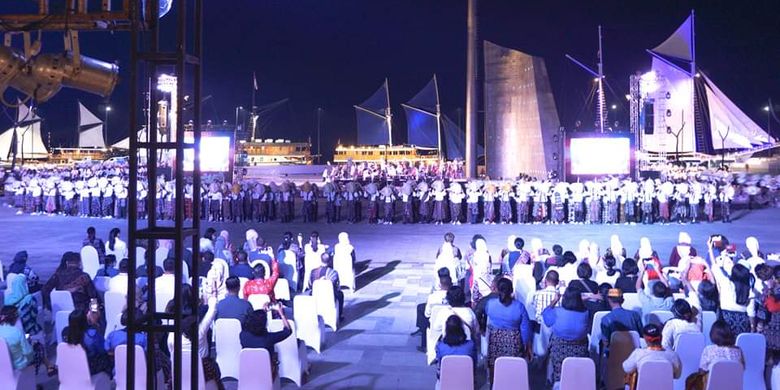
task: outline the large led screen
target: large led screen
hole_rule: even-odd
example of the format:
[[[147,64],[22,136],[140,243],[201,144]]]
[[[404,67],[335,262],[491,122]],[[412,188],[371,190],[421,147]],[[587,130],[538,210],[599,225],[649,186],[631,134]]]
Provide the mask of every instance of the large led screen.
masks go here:
[[[571,138],[569,152],[571,168],[571,174],[576,175],[617,175],[630,174],[631,164],[631,147],[629,138],[610,138],[599,137],[595,138]]]
[[[202,172],[230,172],[230,156],[232,152],[231,143],[231,137],[226,135],[212,135],[202,134],[200,145],[200,168]],[[186,149],[184,155],[184,170],[190,173],[193,169],[194,163],[194,154],[192,149]],[[185,142],[190,143],[194,141],[190,132],[185,137]]]

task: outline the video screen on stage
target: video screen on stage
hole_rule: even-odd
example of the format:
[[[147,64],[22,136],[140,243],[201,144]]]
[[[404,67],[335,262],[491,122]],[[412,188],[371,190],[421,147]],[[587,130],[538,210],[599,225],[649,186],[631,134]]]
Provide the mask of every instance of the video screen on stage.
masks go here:
[[[202,133],[200,147],[200,166],[202,172],[230,172],[230,158],[232,151],[230,135],[211,135]],[[193,169],[194,163],[194,154],[192,149],[187,149],[184,154],[184,170],[190,173]],[[193,138],[190,132],[185,135],[185,142],[193,142]]]
[[[571,174],[576,175],[611,175],[630,174],[631,166],[631,146],[629,138],[615,138],[596,137],[592,138],[571,138],[569,151],[571,168]]]

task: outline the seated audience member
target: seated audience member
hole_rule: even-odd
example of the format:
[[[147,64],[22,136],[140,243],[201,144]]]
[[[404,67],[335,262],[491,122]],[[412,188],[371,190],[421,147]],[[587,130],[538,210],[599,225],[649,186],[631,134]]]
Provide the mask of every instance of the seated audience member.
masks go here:
[[[114,255],[115,259],[119,259],[126,258],[128,254],[127,244],[118,237],[120,233],[120,229],[114,228],[110,230],[108,242],[105,243],[105,250],[106,256],[110,255]]]
[[[462,320],[466,334],[468,339],[474,339],[478,337],[479,331],[476,316],[471,308],[467,306],[466,297],[462,288],[458,286],[452,286],[447,291],[446,300],[450,307],[445,309],[437,316],[437,320],[431,324],[431,331],[435,334],[442,334],[445,330],[445,322],[450,315],[457,315]]]
[[[272,302],[276,302],[274,291],[275,286],[279,277],[279,263],[276,261],[272,261],[271,266],[271,275],[266,278],[266,268],[261,264],[256,265],[253,270],[253,279],[246,282],[243,291],[245,300],[254,294],[267,294]]]
[[[578,279],[572,280],[568,286],[574,288],[582,294],[584,303],[588,309],[591,319],[595,312],[603,309],[602,301],[602,297],[599,293],[599,285],[590,279],[592,276],[592,267],[587,263],[582,263],[577,266],[577,273]]]
[[[225,286],[225,282],[229,275],[229,268],[226,261],[223,259],[217,258],[212,255],[209,255],[209,252],[204,253],[205,261],[209,264],[205,278],[205,281],[202,286],[204,293],[208,296],[215,296],[219,300],[223,299],[227,292]]]
[[[123,311],[120,320],[121,327],[114,330],[109,333],[104,342],[104,348],[110,356],[113,356],[115,348],[120,345],[126,345],[128,342],[128,332],[127,328],[129,320],[127,311]],[[146,334],[142,332],[135,333],[135,344],[140,346],[146,350]]]
[[[111,278],[108,283],[108,291],[117,292],[127,295],[128,279],[128,259],[122,259],[119,263],[117,275]]]
[[[523,303],[514,299],[512,281],[501,277],[496,285],[499,296],[487,302],[485,310],[488,318],[488,353],[487,360],[489,377],[492,382],[494,368],[496,359],[503,356],[522,357],[530,357],[532,349],[531,339],[532,335],[529,317]]]
[[[720,298],[718,290],[715,284],[709,280],[707,279],[701,281],[698,287],[692,290],[696,295],[698,299],[699,307],[701,311],[711,311],[716,312],[718,311]]]
[[[216,309],[216,319],[229,318],[237,319],[242,323],[248,314],[253,311],[252,306],[250,303],[243,299],[239,298],[240,282],[238,278],[234,276],[230,276],[226,281],[227,294],[225,298],[218,302]]]
[[[509,279],[505,276],[501,277],[496,277],[491,284],[491,293],[487,295],[482,297],[477,303],[474,308],[475,315],[479,326],[479,334],[485,334],[487,330],[487,315],[485,311],[486,305],[490,300],[495,299],[499,297],[497,290],[497,284],[499,280],[504,279],[508,279],[511,283],[511,279]]]
[[[199,277],[203,277],[203,278],[207,277],[208,273],[210,270],[214,260],[214,256],[213,252],[209,251],[202,251],[200,255],[199,270],[198,268]]]
[[[696,257],[697,253],[696,249],[691,246],[692,241],[690,235],[685,232],[680,232],[678,236],[678,243],[672,250],[669,257],[668,265],[673,267],[677,267],[681,265],[681,261],[689,256]]]
[[[328,280],[332,283],[334,294],[338,307],[341,321],[344,317],[343,304],[344,306],[344,295],[340,288],[340,284],[338,272],[333,269],[332,259],[329,253],[323,253],[321,256],[321,266],[316,268],[311,271],[310,279],[308,282],[308,290],[311,290],[315,281],[320,280]]]
[[[274,346],[288,338],[292,333],[291,327],[280,304],[266,304],[265,309],[249,312],[242,324],[242,330],[239,337],[242,348],[263,348],[269,351],[271,358],[271,364],[273,375],[276,378],[278,367],[278,358]],[[267,312],[270,310],[275,310],[282,321],[284,327],[281,331],[273,332],[269,332],[267,328]]]
[[[63,270],[57,270],[42,288],[42,293],[45,307],[51,308],[50,297],[51,291],[55,290],[70,291],[73,299],[75,309],[83,311],[87,310],[91,299],[98,299],[98,294],[92,280],[88,274],[82,271],[81,266],[81,260],[79,254],[74,252],[66,252],[63,256],[67,267]]]
[[[455,256],[453,247],[450,243],[445,241],[439,251],[434,263],[434,268],[438,276],[438,270],[445,268],[449,271],[450,276],[455,282],[457,279],[458,269],[460,262]]]
[[[157,266],[155,262],[156,260],[154,251],[147,250],[145,254],[145,259],[144,264],[136,268],[136,274],[138,278],[144,278],[144,282],[147,277],[147,267],[150,264],[153,264],[154,276],[156,278],[162,275],[164,271],[161,267]]]
[[[623,261],[621,275],[617,278],[613,287],[619,289],[624,293],[637,293],[636,284],[638,277],[639,269],[637,263],[634,259],[628,258]]]
[[[530,253],[529,253],[523,249],[525,244],[524,240],[520,237],[510,236],[511,242],[511,247],[507,249],[507,253],[502,256],[502,273],[511,273],[517,263],[524,264],[530,264]]]
[[[204,377],[206,382],[214,381],[219,389],[224,389],[221,380],[221,375],[219,367],[216,361],[210,354],[209,331],[215,318],[217,297],[213,293],[209,298],[206,312],[202,316],[196,311],[184,318],[182,322],[182,326],[183,332],[181,341],[183,351],[193,352],[191,340],[198,339],[198,354],[200,358]],[[167,340],[167,346],[170,351],[174,351],[174,334],[169,332]],[[193,325],[197,324],[197,332],[192,332]]]
[[[239,250],[236,257],[236,264],[230,267],[229,276],[233,277],[242,277],[247,279],[251,279],[254,277],[253,272],[253,268],[249,265],[247,255],[247,251]]]
[[[41,289],[41,284],[38,276],[32,269],[27,262],[28,260],[28,255],[27,251],[20,251],[14,255],[12,264],[4,271],[4,275],[11,273],[19,275],[23,274],[26,278],[29,292],[34,293]]]
[[[610,289],[606,297],[610,307],[610,312],[602,318],[601,322],[602,338],[608,344],[613,332],[618,331],[636,331],[641,334],[642,326],[642,322],[640,314],[632,310],[625,309],[621,306],[623,302],[623,293],[618,289]]]
[[[105,348],[105,341],[102,333],[99,329],[100,313],[91,310],[87,312],[77,309],[70,314],[68,321],[68,325],[63,331],[63,339],[69,344],[82,346],[86,353],[89,367],[90,375],[94,375],[103,372],[111,376],[113,369],[113,365]]]
[[[697,322],[697,317],[689,303],[683,299],[677,299],[673,304],[671,311],[674,317],[666,322],[663,326],[663,348],[669,350],[676,350],[680,335],[684,333],[701,333],[701,327]]]
[[[749,269],[740,263],[734,263],[731,257],[733,253],[733,248],[729,248],[716,258],[713,254],[713,243],[711,238],[708,243],[708,249],[712,272],[708,273],[709,280],[716,284],[719,295],[719,317],[728,323],[735,336],[744,333],[755,331],[755,305],[754,278]]]
[[[705,390],[707,381],[707,375],[712,368],[713,364],[720,361],[733,361],[739,363],[744,369],[745,361],[743,351],[736,344],[736,336],[731,330],[728,324],[722,320],[718,320],[714,322],[710,331],[710,338],[713,344],[705,346],[700,358],[699,371],[686,378],[686,389],[697,390]]]
[[[214,255],[216,259],[230,260],[232,257],[232,245],[229,239],[229,232],[225,230],[221,230],[214,243]]]
[[[4,296],[4,305],[15,307],[17,310],[15,314],[20,321],[24,332],[36,351],[40,354],[41,361],[46,365],[49,376],[53,376],[56,372],[56,367],[48,360],[45,347],[46,343],[46,336],[42,326],[39,324],[38,307],[38,303],[35,297],[28,291],[28,284],[24,275],[20,273],[11,283]]]
[[[116,268],[117,261],[115,255],[111,254],[105,256],[103,267],[97,270],[96,277],[112,277],[116,276],[119,272]]]
[[[416,309],[416,323],[417,329],[409,335],[412,336],[419,335],[425,333],[425,330],[429,328],[430,324],[426,315],[425,315],[428,304],[427,302],[418,304]],[[441,278],[446,277],[450,277],[450,272],[448,268],[441,268],[437,270],[437,275],[436,279],[437,283],[432,288],[431,292],[441,291]],[[438,297],[441,299],[441,296]],[[451,284],[451,278],[450,281]]]
[[[569,357],[589,357],[587,333],[589,314],[579,290],[571,286],[566,289],[562,298],[556,293],[555,299],[549,303],[542,313],[545,325],[550,328],[552,335],[550,342],[550,358],[553,369],[553,382],[559,382],[563,360]],[[556,307],[560,299],[562,301],[560,307]]]
[[[661,327],[656,324],[648,324],[642,330],[643,337],[647,344],[647,348],[636,348],[622,364],[623,369],[629,376],[628,382],[631,389],[635,389],[638,376],[639,367],[645,362],[650,361],[666,361],[671,364],[673,372],[673,378],[677,379],[681,376],[682,364],[678,355],[674,350],[667,350],[662,347],[662,334]]]
[[[460,316],[453,314],[446,318],[445,323],[444,333],[439,339],[435,347],[437,364],[437,377],[439,376],[442,359],[447,356],[470,356],[475,366],[477,361],[475,344],[473,340],[469,339],[464,331],[464,324]]]
[[[91,246],[95,248],[98,254],[99,260],[102,263],[106,254],[105,249],[105,245],[102,239],[96,237],[96,231],[94,227],[90,226],[87,230],[87,237],[83,240],[82,247],[87,246]]]
[[[32,346],[28,341],[23,331],[15,326],[18,319],[18,311],[15,306],[5,305],[0,310],[0,337],[6,344],[10,354],[10,359],[14,370],[17,371],[21,370],[33,363],[34,357],[34,351]]]
[[[578,260],[575,254],[571,251],[567,251],[563,253],[562,258],[561,264],[557,268],[559,275],[559,279],[563,284],[568,286],[570,282],[578,278],[577,272],[578,268]]]
[[[155,289],[158,295],[173,296],[175,287],[175,276],[174,274],[175,270],[175,266],[174,259],[168,258],[163,261],[164,273],[155,279]]]
[[[617,281],[621,275],[620,270],[617,269],[617,262],[614,256],[607,252],[601,259],[597,267],[598,271],[595,279],[598,284],[607,283],[614,287],[616,286]]]
[[[642,306],[642,310],[643,316],[647,317],[652,311],[670,311],[674,302],[672,295],[669,290],[668,286],[668,282],[663,273],[658,272],[659,277],[659,281],[652,284],[651,290],[653,295],[648,295],[643,287],[643,276],[645,271],[640,269],[640,273],[636,283],[636,288],[638,297]]]
[[[542,313],[553,301],[558,302],[556,298],[558,294],[559,276],[558,272],[554,270],[547,271],[544,281],[545,289],[535,291],[532,300],[535,310],[535,314],[533,319],[537,324],[541,324],[543,322]]]

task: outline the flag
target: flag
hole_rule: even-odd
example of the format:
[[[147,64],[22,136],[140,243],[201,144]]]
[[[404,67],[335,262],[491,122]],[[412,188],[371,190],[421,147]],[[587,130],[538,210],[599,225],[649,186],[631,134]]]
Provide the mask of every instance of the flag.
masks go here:
[[[253,82],[254,90],[257,91],[258,89],[258,84],[255,71],[254,73],[253,71]]]

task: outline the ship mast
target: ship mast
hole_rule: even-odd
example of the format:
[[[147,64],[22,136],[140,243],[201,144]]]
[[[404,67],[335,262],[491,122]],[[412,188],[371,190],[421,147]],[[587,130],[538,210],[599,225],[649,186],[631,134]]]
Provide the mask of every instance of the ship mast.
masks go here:
[[[603,86],[604,82],[603,65],[602,36],[601,24],[598,27],[598,47],[597,60],[598,58],[597,69],[595,71],[588,66],[579,61],[570,55],[566,54],[565,57],[569,59],[588,73],[595,77],[595,79],[597,90],[597,98],[598,100],[596,104],[598,122],[599,132],[604,133],[607,117],[605,95]]]

